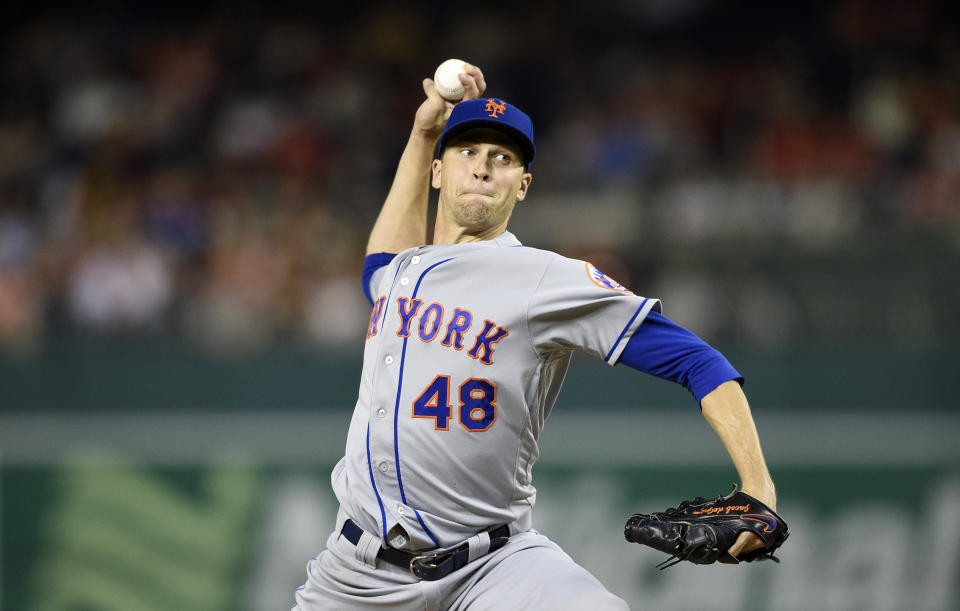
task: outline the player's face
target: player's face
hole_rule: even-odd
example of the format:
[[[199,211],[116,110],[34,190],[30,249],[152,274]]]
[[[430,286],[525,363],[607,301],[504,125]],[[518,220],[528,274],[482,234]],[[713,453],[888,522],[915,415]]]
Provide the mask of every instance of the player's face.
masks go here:
[[[524,168],[522,153],[507,136],[496,130],[478,129],[468,131],[449,142],[442,154],[442,159],[434,161],[432,183],[440,192],[439,214],[448,222],[452,222],[472,235],[493,230],[496,234],[504,229],[517,201],[524,199],[532,177]]]

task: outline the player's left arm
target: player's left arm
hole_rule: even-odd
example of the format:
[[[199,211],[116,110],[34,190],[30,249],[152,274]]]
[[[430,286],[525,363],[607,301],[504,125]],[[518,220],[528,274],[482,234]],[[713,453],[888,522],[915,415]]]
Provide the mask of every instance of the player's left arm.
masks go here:
[[[703,414],[726,448],[740,477],[742,490],[776,510],[776,495],[774,485],[764,460],[757,431],[747,399],[741,387],[743,378],[722,354],[693,333],[672,321],[658,312],[651,312],[633,333],[620,357],[619,362],[649,374],[681,384],[691,392],[700,404]],[[763,543],[752,533],[744,532],[730,550],[733,555],[762,547]]]
[[[772,509],[776,510],[776,495],[774,485],[764,459],[758,434],[748,401],[740,385],[733,380],[722,384],[705,396],[701,402],[703,414],[726,448],[741,478],[742,490],[766,504]]]

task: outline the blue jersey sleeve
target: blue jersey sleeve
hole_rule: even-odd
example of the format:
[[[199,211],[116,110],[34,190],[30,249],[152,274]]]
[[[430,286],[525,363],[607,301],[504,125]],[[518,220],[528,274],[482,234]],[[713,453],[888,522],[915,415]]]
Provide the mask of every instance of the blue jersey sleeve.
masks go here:
[[[699,403],[702,398],[724,382],[735,380],[742,385],[744,379],[722,354],[694,334],[656,311],[651,311],[629,340],[618,361],[634,369],[681,384],[691,392]]]
[[[382,252],[383,253],[374,253],[366,256],[364,262],[362,273],[362,289],[365,296],[372,306],[374,301],[370,290],[369,283],[374,273],[379,269],[389,264],[396,255],[395,254]]]

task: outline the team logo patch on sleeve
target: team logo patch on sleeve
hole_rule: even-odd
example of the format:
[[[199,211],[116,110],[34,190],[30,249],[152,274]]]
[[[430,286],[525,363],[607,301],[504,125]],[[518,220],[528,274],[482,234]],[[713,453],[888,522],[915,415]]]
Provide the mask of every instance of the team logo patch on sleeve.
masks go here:
[[[586,268],[587,274],[594,283],[602,288],[608,289],[620,292],[633,294],[630,290],[625,287],[606,275],[591,264],[592,263],[586,262]]]

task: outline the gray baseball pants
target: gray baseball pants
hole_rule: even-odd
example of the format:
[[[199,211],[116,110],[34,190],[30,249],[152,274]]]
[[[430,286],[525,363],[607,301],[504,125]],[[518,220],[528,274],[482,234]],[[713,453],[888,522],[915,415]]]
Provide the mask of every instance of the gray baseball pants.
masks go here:
[[[607,591],[601,583],[548,538],[532,530],[512,535],[504,547],[474,560],[462,568],[437,581],[418,581],[408,570],[375,558],[380,540],[366,532],[356,546],[339,533],[346,516],[341,514],[324,550],[307,564],[307,582],[295,592],[296,605],[292,608],[299,611],[386,609],[433,611],[458,610],[483,611],[526,610],[569,610],[600,611],[629,609],[624,601]]]

